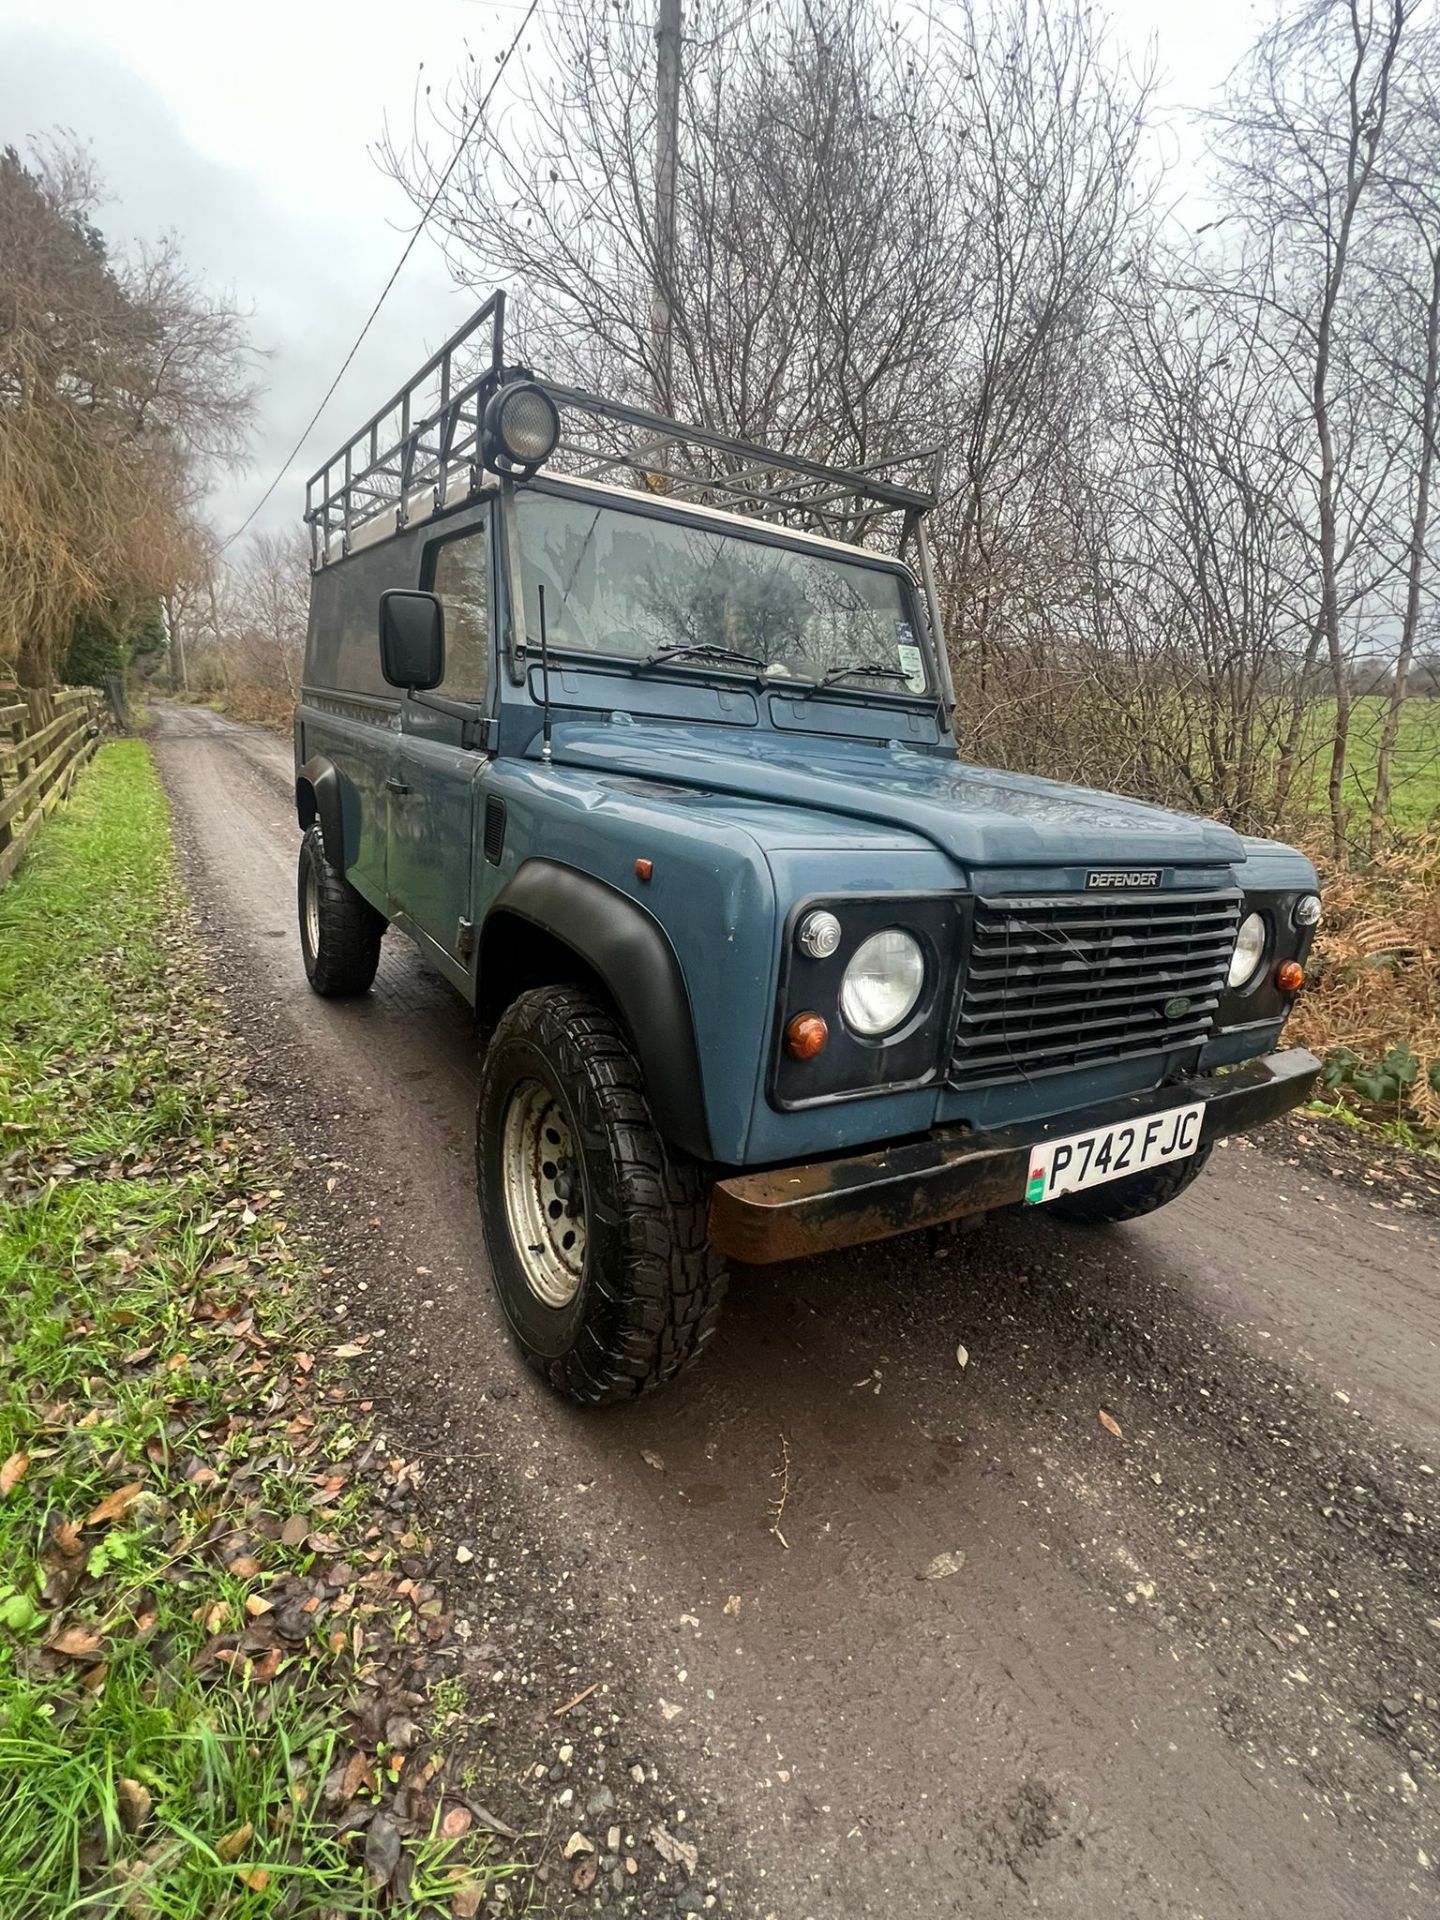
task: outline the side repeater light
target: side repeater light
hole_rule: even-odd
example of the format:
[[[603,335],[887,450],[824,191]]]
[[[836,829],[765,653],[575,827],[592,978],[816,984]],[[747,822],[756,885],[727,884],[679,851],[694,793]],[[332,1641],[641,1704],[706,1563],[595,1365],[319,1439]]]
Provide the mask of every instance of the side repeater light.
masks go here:
[[[1305,979],[1305,970],[1299,962],[1292,959],[1281,963],[1276,972],[1276,985],[1282,992],[1295,993],[1303,986]]]

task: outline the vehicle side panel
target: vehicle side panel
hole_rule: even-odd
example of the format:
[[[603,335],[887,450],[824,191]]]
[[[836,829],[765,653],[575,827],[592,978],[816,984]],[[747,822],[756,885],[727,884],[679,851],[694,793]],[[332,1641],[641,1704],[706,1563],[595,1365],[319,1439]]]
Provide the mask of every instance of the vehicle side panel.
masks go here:
[[[387,877],[388,795],[385,782],[392,772],[400,702],[381,674],[378,643],[379,596],[387,587],[414,586],[418,565],[419,539],[402,535],[320,571],[312,579],[303,690],[296,726],[297,766],[317,756],[333,763],[339,780],[344,849],[327,851],[361,893],[383,912],[389,912]]]
[[[505,847],[498,867],[485,863],[481,883],[487,910],[527,858],[543,858],[591,876],[632,900],[667,932],[681,965],[694,1017],[712,1149],[727,1164],[742,1161],[765,1030],[756,1010],[768,1008],[773,992],[772,945],[775,905],[768,868],[754,840],[740,827],[712,819],[683,792],[657,801],[543,762],[499,759],[488,774],[484,789],[506,803]],[[637,858],[653,862],[648,884],[635,872]]]

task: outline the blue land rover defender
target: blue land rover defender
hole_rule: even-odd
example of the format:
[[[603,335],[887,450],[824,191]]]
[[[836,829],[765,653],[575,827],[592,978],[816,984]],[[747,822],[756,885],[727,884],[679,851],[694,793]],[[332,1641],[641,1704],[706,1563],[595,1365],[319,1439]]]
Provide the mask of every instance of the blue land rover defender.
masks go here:
[[[1195,1180],[1216,1137],[1263,1122],[1306,1097],[1319,1068],[1304,1050],[1276,1051],[1320,914],[1314,869],[1292,849],[1117,796],[962,764],[950,729],[953,699],[924,524],[931,493],[886,469],[842,470],[749,445],[548,382],[504,361],[504,297],[497,294],[309,483],[313,578],[303,695],[295,723],[300,935],[310,984],[324,996],[369,989],[386,927],[398,928],[474,1007],[481,1059],[475,1151],[481,1220],[496,1292],[525,1357],[564,1395],[597,1404],[662,1384],[696,1357],[715,1329],[729,1260],[770,1262],[1027,1202],[1083,1222],[1121,1222],[1167,1202]]]

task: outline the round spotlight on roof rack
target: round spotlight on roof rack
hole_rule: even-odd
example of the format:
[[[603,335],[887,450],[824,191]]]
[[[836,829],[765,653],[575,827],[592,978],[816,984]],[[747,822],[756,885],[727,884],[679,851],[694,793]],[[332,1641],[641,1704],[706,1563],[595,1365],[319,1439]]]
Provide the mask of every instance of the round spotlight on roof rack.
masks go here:
[[[560,415],[554,403],[541,387],[527,380],[500,386],[485,408],[482,432],[482,455],[485,466],[502,473],[531,474],[553,454],[560,437]]]

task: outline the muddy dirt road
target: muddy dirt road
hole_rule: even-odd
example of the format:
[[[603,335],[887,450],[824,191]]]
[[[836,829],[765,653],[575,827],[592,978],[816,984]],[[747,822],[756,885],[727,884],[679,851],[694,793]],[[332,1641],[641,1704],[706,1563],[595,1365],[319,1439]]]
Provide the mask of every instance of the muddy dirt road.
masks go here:
[[[694,1376],[667,1397],[588,1417],[552,1402],[513,1355],[488,1292],[470,1179],[474,1052],[464,1006],[393,937],[372,997],[326,1005],[307,993],[294,930],[295,827],[287,744],[201,710],[161,707],[153,735],[189,877],[261,1087],[326,1177],[337,1317],[370,1337],[368,1380],[432,1449],[454,1538],[473,1540],[476,1616],[515,1618],[579,1686],[599,1672],[630,1718],[611,1746],[668,1778],[729,1910],[784,1920],[861,1916],[1422,1916],[1440,1911],[1440,1381],[1440,1182],[1416,1166],[1368,1186],[1363,1156],[1344,1180],[1323,1137],[1289,1122],[1263,1147],[1231,1143],[1191,1193],[1148,1223],[1091,1232],[1033,1215],[736,1277],[719,1340]],[[698,1894],[673,1881],[637,1898],[634,1912],[693,1912]],[[945,1552],[965,1558],[948,1578],[920,1577]]]

